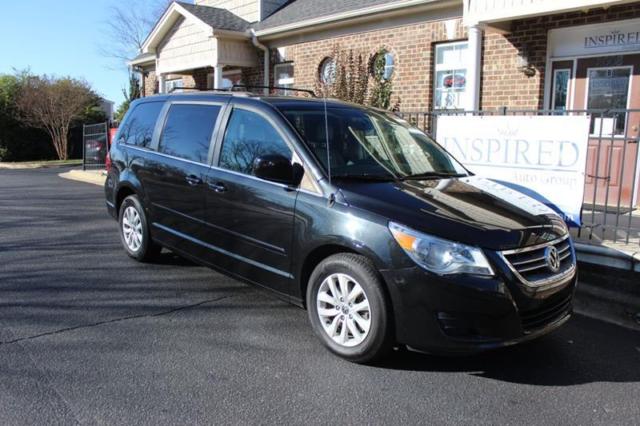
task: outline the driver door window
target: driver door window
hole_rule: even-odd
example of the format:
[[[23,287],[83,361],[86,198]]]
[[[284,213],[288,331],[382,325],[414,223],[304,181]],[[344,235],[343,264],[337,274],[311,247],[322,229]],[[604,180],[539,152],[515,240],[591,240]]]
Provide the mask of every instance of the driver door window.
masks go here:
[[[253,161],[261,155],[281,155],[289,158],[293,158],[293,153],[275,128],[262,116],[251,111],[236,108],[232,112],[221,149],[219,163],[219,167],[244,174],[253,175]]]

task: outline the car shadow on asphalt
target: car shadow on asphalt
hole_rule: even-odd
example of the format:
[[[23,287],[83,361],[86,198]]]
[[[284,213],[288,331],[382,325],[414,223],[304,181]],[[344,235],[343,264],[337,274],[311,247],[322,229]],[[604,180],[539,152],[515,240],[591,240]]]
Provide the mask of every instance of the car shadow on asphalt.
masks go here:
[[[465,356],[450,357],[430,355],[400,349],[376,366],[381,368],[410,371],[437,372],[465,372],[475,376],[514,383],[545,386],[567,386],[597,382],[640,382],[640,333],[577,315],[564,328],[540,339],[516,346]]]
[[[166,266],[194,267],[198,267],[201,266],[190,260],[163,248],[162,253],[148,263]]]

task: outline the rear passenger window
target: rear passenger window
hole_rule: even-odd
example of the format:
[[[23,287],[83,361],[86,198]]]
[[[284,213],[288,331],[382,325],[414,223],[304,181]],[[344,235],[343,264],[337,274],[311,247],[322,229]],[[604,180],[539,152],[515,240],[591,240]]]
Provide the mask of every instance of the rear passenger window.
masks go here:
[[[151,143],[157,119],[163,106],[163,102],[149,102],[143,103],[136,106],[123,126],[120,132],[120,138],[125,144],[140,147],[148,148]]]
[[[221,107],[216,105],[201,105],[175,104],[170,107],[159,145],[159,152],[180,158],[201,163],[207,163],[208,153],[216,120],[220,111]]]
[[[240,109],[234,109],[231,116],[225,135],[220,155],[219,166],[230,170],[253,175],[253,163],[256,158],[263,155],[279,154],[291,158],[292,152],[275,128],[263,117],[253,112]]]

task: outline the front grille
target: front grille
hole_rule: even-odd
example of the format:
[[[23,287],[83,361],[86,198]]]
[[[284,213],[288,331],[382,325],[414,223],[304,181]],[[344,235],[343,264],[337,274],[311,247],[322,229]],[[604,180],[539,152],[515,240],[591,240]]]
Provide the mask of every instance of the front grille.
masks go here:
[[[566,316],[571,310],[571,296],[561,299],[561,300],[543,304],[539,307],[535,309],[520,312],[521,321],[524,332],[532,332],[556,321]]]
[[[562,238],[545,244],[514,250],[503,251],[502,255],[505,260],[513,272],[526,284],[533,287],[538,287],[550,283],[562,280],[568,276],[572,276],[575,269],[575,260],[568,235]],[[546,253],[548,248],[552,246],[557,250],[559,262],[559,267],[557,271],[553,271],[549,265]]]

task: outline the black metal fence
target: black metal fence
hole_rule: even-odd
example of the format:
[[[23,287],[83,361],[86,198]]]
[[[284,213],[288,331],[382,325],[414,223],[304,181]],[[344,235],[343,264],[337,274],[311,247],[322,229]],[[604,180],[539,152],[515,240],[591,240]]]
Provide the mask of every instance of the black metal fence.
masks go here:
[[[108,149],[108,122],[88,125],[83,125],[83,170],[90,169],[103,169],[106,165],[106,157]]]
[[[605,241],[624,244],[640,245],[640,191],[638,187],[639,174],[640,109],[591,109],[559,111],[555,110],[523,110],[503,108],[489,111],[457,111],[443,110],[430,112],[408,111],[398,113],[401,117],[435,137],[437,133],[438,117],[445,116],[552,116],[559,115],[586,116],[590,117],[590,130],[585,179],[585,189],[581,215],[582,227],[577,231],[578,237],[596,241]]]

